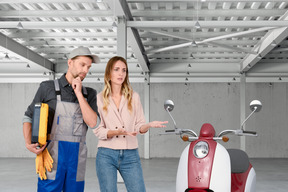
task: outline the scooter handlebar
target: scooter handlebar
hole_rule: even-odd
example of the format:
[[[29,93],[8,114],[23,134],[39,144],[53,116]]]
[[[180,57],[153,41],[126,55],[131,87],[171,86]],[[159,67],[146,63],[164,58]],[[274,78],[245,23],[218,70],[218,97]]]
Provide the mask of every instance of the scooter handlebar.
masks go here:
[[[181,129],[176,128],[173,130],[165,130],[165,133],[158,134],[161,135],[170,135],[174,134],[179,135],[182,133],[181,130]]]
[[[193,137],[197,137],[197,135],[193,130],[187,129],[182,129],[176,128],[173,130],[165,130],[165,133],[169,134],[173,134],[180,135],[184,133],[186,133],[193,136]]]
[[[257,132],[251,131],[243,131],[243,133],[241,134],[248,136],[258,136]]]
[[[240,129],[236,130],[225,130],[221,132],[218,136],[219,137],[221,137],[228,134],[233,134],[239,136],[257,136],[257,132],[251,131],[247,131]]]
[[[165,132],[175,132],[175,130],[165,130]]]

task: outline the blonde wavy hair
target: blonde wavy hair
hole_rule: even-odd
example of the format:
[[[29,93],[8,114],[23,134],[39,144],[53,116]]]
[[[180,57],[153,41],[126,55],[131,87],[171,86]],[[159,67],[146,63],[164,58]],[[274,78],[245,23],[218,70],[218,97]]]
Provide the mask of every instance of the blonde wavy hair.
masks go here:
[[[130,84],[129,80],[128,71],[128,67],[127,62],[123,57],[117,56],[113,56],[108,62],[106,66],[104,80],[105,86],[104,84],[103,95],[103,104],[104,102],[103,109],[106,113],[108,109],[107,108],[110,103],[109,102],[109,97],[112,92],[111,81],[110,82],[111,72],[113,69],[114,64],[118,61],[122,61],[126,66],[126,76],[124,81],[122,84],[121,92],[124,97],[124,98],[128,100],[128,109],[131,113],[132,111],[132,98],[133,90]]]

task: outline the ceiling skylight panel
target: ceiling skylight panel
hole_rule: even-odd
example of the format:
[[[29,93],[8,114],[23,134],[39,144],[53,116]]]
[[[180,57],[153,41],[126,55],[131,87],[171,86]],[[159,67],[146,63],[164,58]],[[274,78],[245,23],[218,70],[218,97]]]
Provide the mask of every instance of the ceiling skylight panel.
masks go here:
[[[224,2],[222,8],[225,9],[230,9],[231,5],[231,2]]]
[[[251,9],[259,9],[259,8],[261,4],[261,2],[253,2],[251,6]]]
[[[287,2],[283,2],[279,5],[279,9],[285,9],[287,5]]]
[[[56,3],[51,3],[51,7],[54,7],[55,10],[64,10],[64,6],[62,4]]]
[[[276,3],[277,2],[267,2],[265,6],[265,9],[274,9],[274,7]]]
[[[245,7],[245,3],[243,2],[238,2],[236,8],[239,9],[244,9]]]
[[[72,10],[79,10],[80,9],[78,5],[73,3],[67,3],[67,6]]]
[[[46,4],[42,3],[38,3],[38,6],[43,10],[50,10],[50,9]]]

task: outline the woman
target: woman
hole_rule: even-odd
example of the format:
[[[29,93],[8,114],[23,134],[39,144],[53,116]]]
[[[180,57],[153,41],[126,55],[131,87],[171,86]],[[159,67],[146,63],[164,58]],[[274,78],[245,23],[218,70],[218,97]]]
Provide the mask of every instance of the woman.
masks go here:
[[[97,128],[92,132],[99,138],[98,143],[98,150],[96,158],[96,170],[101,192],[117,192],[117,170],[119,171],[123,179],[128,192],[144,192],[145,188],[141,164],[138,149],[138,143],[136,135],[139,133],[144,134],[152,127],[160,128],[165,126],[168,121],[154,121],[146,124],[139,95],[132,89],[129,82],[127,61],[124,58],[116,56],[108,61],[105,71],[105,75],[104,79],[105,83],[103,91],[97,95],[97,102],[99,113],[101,118],[101,122]]]

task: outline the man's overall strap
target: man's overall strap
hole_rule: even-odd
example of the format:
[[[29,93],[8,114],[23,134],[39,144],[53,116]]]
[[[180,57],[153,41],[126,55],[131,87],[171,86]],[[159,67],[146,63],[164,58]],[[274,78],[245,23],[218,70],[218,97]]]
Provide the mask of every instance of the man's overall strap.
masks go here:
[[[58,79],[55,79],[54,82],[55,88],[57,99],[57,100],[61,101],[61,95],[59,83]],[[86,99],[87,101],[87,97],[88,95],[86,87],[82,86],[83,90],[83,95]]]
[[[61,95],[59,83],[58,79],[55,79],[54,81],[55,89],[58,102],[59,101],[61,101]]]

